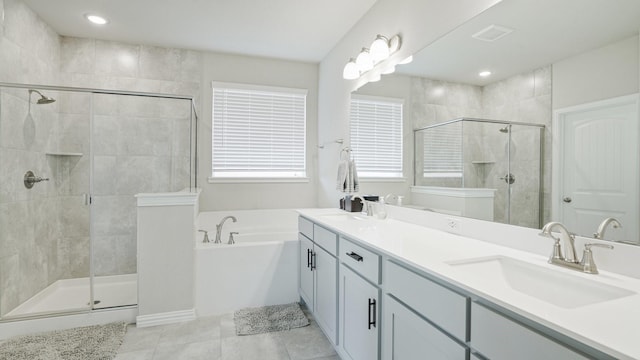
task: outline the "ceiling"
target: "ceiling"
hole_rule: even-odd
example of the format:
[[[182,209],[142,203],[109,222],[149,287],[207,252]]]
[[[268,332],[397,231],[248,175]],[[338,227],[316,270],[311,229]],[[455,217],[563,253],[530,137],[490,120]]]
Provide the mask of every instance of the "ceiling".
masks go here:
[[[640,27],[640,0],[504,0],[425,48],[414,56],[414,61],[410,64],[398,67],[398,73],[454,82],[481,86],[541,67],[578,54],[637,34]],[[473,39],[472,35],[492,24],[510,28],[514,31],[492,43]],[[479,78],[478,73],[484,70],[493,71],[489,78]]]
[[[60,35],[119,41],[123,42],[275,58],[319,63],[340,40],[374,4],[376,0],[226,0],[66,0],[62,1],[42,0],[24,0],[28,5]],[[88,13],[94,13],[109,19],[109,24],[102,26],[91,25],[83,16]]]

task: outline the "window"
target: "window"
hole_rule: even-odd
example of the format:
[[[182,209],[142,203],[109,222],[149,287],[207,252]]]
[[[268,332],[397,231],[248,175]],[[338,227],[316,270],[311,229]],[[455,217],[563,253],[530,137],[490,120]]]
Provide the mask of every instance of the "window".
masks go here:
[[[402,154],[403,105],[401,99],[395,99],[356,95],[352,95],[350,115],[350,133],[352,154],[357,166],[359,177],[403,177]]]
[[[462,177],[462,122],[458,122],[442,126],[433,127],[423,131],[424,155],[423,173],[424,177]]]
[[[306,90],[251,86],[239,84],[232,84],[213,82],[212,178],[304,178],[306,174],[305,150],[306,146]]]

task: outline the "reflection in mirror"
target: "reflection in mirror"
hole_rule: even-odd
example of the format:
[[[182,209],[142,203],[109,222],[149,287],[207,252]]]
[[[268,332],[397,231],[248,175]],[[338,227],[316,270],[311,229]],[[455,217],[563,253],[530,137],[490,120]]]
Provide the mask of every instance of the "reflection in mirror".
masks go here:
[[[414,130],[415,185],[412,191],[412,204],[424,206],[428,210],[529,227],[542,227],[542,184],[541,180],[542,160],[541,152],[545,125],[510,122],[484,119],[462,118]]]
[[[415,143],[417,149],[412,163],[414,170],[414,185],[407,199],[418,200],[433,188],[493,189],[493,210],[474,214],[441,206],[433,202],[423,208],[536,228],[551,220],[565,222],[570,230],[584,236],[593,236],[602,220],[608,217],[618,218],[623,226],[606,230],[605,239],[638,243],[638,226],[625,226],[638,223],[640,196],[638,192],[638,120],[628,130],[607,132],[608,138],[597,146],[620,144],[615,151],[633,155],[614,160],[618,167],[609,166],[610,159],[589,157],[590,168],[586,171],[575,166],[564,169],[568,135],[560,137],[559,130],[574,108],[626,96],[633,98],[626,108],[634,119],[638,119],[639,59],[640,0],[504,0],[414,55],[414,62],[399,67],[396,74],[383,76],[382,81],[363,86],[357,93],[404,99],[405,125],[413,129],[440,128],[440,133],[424,131],[416,132]],[[594,183],[588,176],[595,173],[610,179],[621,178],[625,181],[599,181],[610,186],[606,190],[632,200],[626,209],[599,208],[593,196],[582,194],[580,188],[568,191],[561,173],[570,173],[582,184]],[[434,162],[437,151],[436,139],[450,147],[448,154],[456,160],[448,167],[425,169],[425,161]],[[433,125],[463,118],[490,119],[498,123],[454,122],[448,130]],[[600,135],[619,116],[610,111],[599,117]],[[517,144],[515,123],[535,124],[523,135],[524,144]],[[492,40],[486,37],[501,28],[508,29],[507,34]],[[581,149],[596,149],[586,134]],[[518,186],[538,182],[541,186],[527,185],[528,189],[521,192]],[[588,208],[575,199],[582,198],[592,202]],[[502,160],[508,149],[512,150],[513,159]],[[491,76],[479,77],[480,71],[491,71]],[[536,169],[541,169],[541,177],[531,176]],[[541,205],[532,208],[532,203],[541,198]],[[509,190],[509,173],[515,179]],[[627,136],[616,140],[616,132]],[[500,130],[512,122],[511,129]],[[539,128],[544,128],[543,136],[539,136]],[[536,141],[542,139],[542,151]],[[508,163],[507,170],[502,166],[501,162]],[[629,189],[621,190],[621,182]],[[460,145],[458,153],[452,150]],[[517,198],[527,199],[520,203]]]

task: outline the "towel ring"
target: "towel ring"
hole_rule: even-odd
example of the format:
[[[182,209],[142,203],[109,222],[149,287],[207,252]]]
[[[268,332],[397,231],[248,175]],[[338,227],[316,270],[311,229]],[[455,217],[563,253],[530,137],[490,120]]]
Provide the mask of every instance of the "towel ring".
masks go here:
[[[350,147],[346,147],[342,149],[341,150],[339,157],[341,160],[343,155],[345,152],[350,160],[351,156],[351,149]]]

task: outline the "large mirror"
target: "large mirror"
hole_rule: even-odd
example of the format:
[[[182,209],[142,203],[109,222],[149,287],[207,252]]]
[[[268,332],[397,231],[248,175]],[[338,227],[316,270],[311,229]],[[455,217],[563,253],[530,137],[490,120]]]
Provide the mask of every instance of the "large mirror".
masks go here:
[[[639,130],[638,101],[640,63],[639,58],[640,0],[504,0],[415,54],[412,63],[398,67],[394,74],[382,76],[382,81],[366,84],[355,93],[403,100],[405,147],[415,148],[410,152],[413,176],[410,197],[415,205],[431,210],[538,228],[547,221],[560,221],[577,234],[593,237],[602,221],[610,217],[618,219],[622,226],[611,223],[597,236],[610,240],[640,244],[638,231],[640,194],[638,155]],[[424,146],[431,140],[450,136],[444,143],[461,143],[461,154],[473,153],[475,157],[461,160],[453,177],[438,171],[428,179],[425,164],[434,158]],[[491,215],[486,209],[475,213],[434,205],[434,198],[422,199],[438,190],[452,199],[441,198],[443,204],[452,204],[464,197],[475,199],[492,192]],[[450,123],[447,132],[440,125]],[[489,76],[481,76],[480,72],[491,72]],[[474,204],[464,203],[467,208],[474,208]],[[455,193],[456,187],[466,195]],[[439,150],[450,155],[452,150]]]

